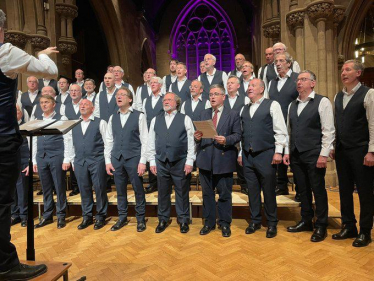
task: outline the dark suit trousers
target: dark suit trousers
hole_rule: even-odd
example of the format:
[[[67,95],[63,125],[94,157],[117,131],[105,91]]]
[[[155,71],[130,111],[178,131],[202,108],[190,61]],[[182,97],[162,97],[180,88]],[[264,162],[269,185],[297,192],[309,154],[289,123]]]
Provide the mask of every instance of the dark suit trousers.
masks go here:
[[[158,181],[157,180],[157,176],[154,175],[150,170],[149,162],[147,162],[146,166],[148,173],[149,184],[153,186],[154,185],[158,186],[157,185]]]
[[[175,186],[175,203],[176,211],[179,223],[185,223],[189,224],[190,221],[189,216],[189,193],[191,174],[186,176],[184,170],[186,159],[184,158],[170,163],[167,159],[165,162],[156,159],[158,189],[158,217],[160,221],[163,220],[167,221],[170,219],[171,203],[171,188],[173,182]]]
[[[277,165],[277,188],[281,190],[282,191],[287,191],[288,193],[288,179],[287,174],[288,166],[282,163]]]
[[[374,180],[374,167],[370,167],[363,165],[364,158],[368,151],[368,146],[362,146],[357,148],[345,149],[341,147],[337,147],[336,152],[336,165],[339,183],[340,199],[341,207],[342,223],[348,227],[355,227],[356,221],[354,211],[353,195],[354,189],[354,185],[356,184],[360,205],[360,224],[361,230],[365,230],[370,231],[373,226],[374,202],[373,190]]]
[[[59,155],[54,157],[50,157],[46,156],[43,158],[37,156],[36,158],[38,169],[38,171],[43,191],[43,198],[44,206],[43,219],[53,219],[54,202],[53,195],[53,187],[55,188],[57,196],[56,210],[56,214],[57,218],[65,218],[66,214],[66,207],[67,203],[66,196],[66,182],[65,171],[62,170],[62,167],[64,155]]]
[[[216,187],[219,195],[218,203],[217,204],[219,220],[218,219],[218,224],[222,226],[230,226],[232,219],[232,193],[233,177],[233,173],[219,174],[214,174],[210,171],[201,169],[199,171],[199,175],[203,193],[203,217],[205,220],[205,224],[211,227],[215,226],[216,222],[216,210],[215,189]]]
[[[21,220],[27,220],[28,200],[28,177],[25,176],[25,173],[21,172],[20,172],[20,174],[17,181],[15,194],[14,198],[14,202],[12,205],[11,210],[11,214],[12,218],[21,218]],[[21,165],[21,171],[27,167],[28,165],[29,164],[25,164]]]
[[[271,165],[274,154],[274,148],[260,153],[249,153],[243,150],[242,160],[243,158],[243,169],[248,189],[249,204],[252,222],[260,224],[262,220],[261,215],[261,190],[263,191],[264,199],[264,204],[265,214],[268,222],[268,226],[276,226],[278,221],[277,216],[277,208],[275,188],[276,186],[276,165]]]
[[[22,138],[18,135],[11,135],[7,136],[0,136],[0,272],[6,271],[18,265],[19,262],[15,246],[10,242],[11,238],[10,232],[11,222],[11,205],[14,199],[13,198],[16,187],[16,183],[20,172],[20,163],[21,159],[20,155],[19,148],[22,143]]]
[[[114,176],[114,180],[117,192],[117,206],[119,214],[119,219],[123,219],[127,218],[128,209],[127,194],[127,183],[129,178],[135,193],[136,203],[135,209],[137,221],[145,221],[145,207],[146,203],[145,198],[145,194],[143,186],[143,178],[138,176],[137,170],[140,159],[140,156],[125,160],[122,155],[118,161],[114,156],[111,160],[115,171],[113,172]]]
[[[84,219],[93,218],[93,206],[94,204],[92,187],[94,188],[96,197],[96,220],[104,220],[107,214],[108,203],[108,199],[106,191],[106,175],[104,167],[105,167],[105,160],[103,159],[99,161],[90,165],[85,162],[82,166],[76,163],[74,165],[75,172],[77,179],[82,201],[82,215]]]
[[[301,216],[303,221],[312,221],[313,217],[316,215],[315,227],[327,227],[328,223],[328,200],[325,185],[325,180],[326,168],[317,168],[316,165],[320,152],[320,148],[316,149],[300,153],[296,148],[291,154],[291,159],[290,157],[291,166],[297,180],[301,203]],[[315,205],[315,214],[314,213],[312,202],[313,200],[313,195],[314,193]]]

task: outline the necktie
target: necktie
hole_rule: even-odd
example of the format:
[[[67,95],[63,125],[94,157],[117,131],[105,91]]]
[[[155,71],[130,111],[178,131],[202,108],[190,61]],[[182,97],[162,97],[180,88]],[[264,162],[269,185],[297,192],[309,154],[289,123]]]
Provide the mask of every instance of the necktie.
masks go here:
[[[215,127],[216,128],[217,128],[217,124],[218,114],[218,110],[217,108],[214,112],[214,115],[212,120]]]

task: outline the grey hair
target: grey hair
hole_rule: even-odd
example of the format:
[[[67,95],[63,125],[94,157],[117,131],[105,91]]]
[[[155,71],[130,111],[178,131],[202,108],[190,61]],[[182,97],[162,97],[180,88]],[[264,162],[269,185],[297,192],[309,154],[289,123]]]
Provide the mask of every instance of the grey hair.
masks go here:
[[[94,86],[95,84],[96,86],[95,80],[91,79],[92,78],[88,78],[84,80],[84,83],[88,82],[92,82]]]
[[[221,94],[225,95],[225,89],[222,85],[218,84],[214,84],[212,85],[211,85],[209,89],[211,90],[212,89],[216,89],[216,88],[220,89]]]
[[[190,83],[193,84],[191,83],[196,81],[199,82],[201,86],[200,85],[200,89],[204,89],[204,86],[202,82],[197,79],[194,80]]]
[[[204,55],[204,59],[205,61],[205,57],[208,55],[211,55],[214,61],[216,61],[216,57],[212,54],[208,53],[209,54]]]
[[[299,75],[304,73],[308,73],[310,75],[310,79],[313,81],[316,81],[316,77],[315,73],[309,70],[304,70],[300,72]]]
[[[121,86],[117,91],[117,93],[121,90],[126,92],[126,96],[131,99],[130,105],[134,104],[133,103],[133,95],[131,91],[129,90],[130,89],[124,86]]]
[[[27,82],[29,82],[29,78],[32,77],[36,78],[36,80],[37,82],[35,83],[39,84],[39,79],[38,81],[37,77],[33,76],[28,76],[27,78]]]
[[[240,84],[240,79],[235,75],[230,75],[228,78],[228,80],[232,78],[237,80],[237,83]]]
[[[163,83],[163,79],[157,76],[152,77],[150,80],[157,80],[158,83],[162,85]]]
[[[118,66],[113,66],[116,67],[120,68],[120,70],[123,74],[124,72],[124,71],[122,67]]]
[[[281,45],[284,49],[285,52],[287,49],[286,45],[281,42],[278,42],[273,45],[273,50],[276,45]]]
[[[54,88],[50,86],[46,86],[42,88],[41,92],[42,92],[44,88],[49,88],[52,90],[52,94],[53,92],[56,96],[56,92]]]
[[[293,62],[293,58],[292,57],[288,52],[283,52],[285,53],[281,53],[276,55],[275,56],[274,60],[276,60],[277,57],[281,55],[284,55],[287,63],[291,63]]]
[[[364,72],[365,68],[364,64],[360,61],[359,60],[351,59],[352,60],[348,60],[344,62],[344,64],[351,63],[353,63],[353,68],[357,71],[361,71],[361,76],[360,76],[361,78]]]
[[[181,103],[181,99],[176,93],[172,92],[166,92],[164,96],[167,96],[165,95],[170,94],[174,95],[174,99],[176,103],[176,108],[179,112],[179,110]]]
[[[6,20],[6,15],[0,8],[0,28],[3,28],[5,24]]]

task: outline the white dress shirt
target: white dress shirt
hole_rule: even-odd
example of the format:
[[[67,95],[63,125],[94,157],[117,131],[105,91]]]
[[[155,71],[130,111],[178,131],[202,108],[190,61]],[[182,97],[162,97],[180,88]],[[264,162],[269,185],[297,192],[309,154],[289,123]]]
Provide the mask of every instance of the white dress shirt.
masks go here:
[[[93,113],[89,118],[85,121],[81,115],[79,119],[83,120],[82,121],[78,126],[80,126],[83,134],[84,136],[90,123],[95,117]],[[106,145],[106,138],[107,122],[104,120],[100,120],[99,129],[101,135],[104,143],[104,148]],[[71,145],[69,146],[70,150],[69,152],[71,161],[71,164],[74,165],[75,151],[75,150],[72,139],[71,137]]]
[[[238,96],[239,96],[239,92],[235,92],[237,93],[233,96],[228,95],[227,94],[226,99],[228,99],[230,106],[231,110],[232,109],[236,101]],[[250,103],[250,99],[246,96],[245,98],[245,102],[244,104],[246,105]]]
[[[94,98],[95,98],[96,94],[96,92],[93,92],[89,95],[90,94],[86,93],[85,99],[90,100],[92,103]]]
[[[192,112],[194,112],[196,108],[200,101],[202,101],[202,95],[200,95],[196,100],[191,97],[191,104]],[[181,105],[181,109],[180,112],[184,114],[185,114],[185,105],[186,101]],[[205,109],[211,108],[211,105],[209,100],[206,100],[205,107]]]
[[[105,93],[101,92],[99,94],[98,92],[96,99],[95,98],[94,111],[94,116],[98,118],[100,118],[100,95]],[[105,92],[108,102],[109,104],[110,102],[113,97],[115,92],[116,92],[117,88],[115,86],[110,94],[108,87],[107,89],[106,87],[106,94]]]
[[[270,114],[272,118],[273,122],[273,127],[275,142],[275,153],[279,153],[282,154],[285,147],[288,147],[288,136],[286,124],[284,120],[283,114],[279,103],[273,100],[270,107]],[[250,102],[249,115],[250,113],[251,119],[255,113],[265,98],[266,97],[262,97],[262,98],[255,102],[254,103]],[[244,109],[244,106],[239,113],[241,117]],[[240,151],[238,156],[242,156],[242,151]]]
[[[154,108],[158,101],[163,95],[162,92],[160,92],[155,96],[154,94],[150,95],[152,96],[151,102],[152,108]],[[145,109],[145,104],[147,99],[144,99],[143,102],[142,106],[144,115],[145,115],[146,118],[147,114],[147,113]]]
[[[73,108],[76,114],[78,114],[80,105],[82,100],[81,98],[78,103],[74,103],[72,100],[71,102],[73,106]],[[60,110],[60,114],[66,116],[66,106],[63,104],[61,104]]]
[[[183,80],[176,79],[177,83],[178,90],[181,91],[182,87],[183,87],[185,82],[187,79],[187,77],[185,76],[181,79]],[[168,91],[171,92],[172,92],[172,83],[169,87]]]
[[[141,147],[141,155],[139,163],[142,164],[146,164],[147,161],[146,148],[147,150],[148,131],[146,119],[144,114],[140,114],[138,124],[139,124],[139,128]],[[114,142],[112,127],[112,122],[113,114],[109,119],[106,134],[106,144],[104,152],[106,164],[111,164],[111,152],[113,148]],[[117,114],[120,114],[120,119],[122,128],[124,127],[130,115],[130,112],[133,112],[133,108],[131,106],[126,113],[122,113],[119,109]]]
[[[125,84],[125,81],[123,80],[122,79],[120,84],[115,84],[115,86],[118,90],[121,86],[122,87],[123,84]],[[134,90],[131,84],[127,83],[128,84],[128,88],[132,93],[134,97],[135,94]]]
[[[293,71],[290,69],[289,69],[284,77],[280,77],[278,73],[277,76],[278,81],[277,86],[277,90],[280,91],[282,91],[281,90],[285,84],[287,80],[291,75]],[[269,98],[269,94],[268,92],[271,86],[271,82],[273,81],[270,81],[268,86],[267,90],[264,91],[264,96],[265,98]]]
[[[242,72],[240,70],[236,69],[236,75],[239,79],[242,75]],[[232,75],[235,75],[231,73],[233,72],[231,70],[228,74],[228,78],[229,77]]]
[[[254,74],[247,80],[245,80],[243,76],[243,78],[242,83],[243,81],[244,90],[246,93],[249,86],[249,84],[254,78],[255,80],[255,76]]]
[[[368,121],[369,137],[369,145],[368,152],[374,152],[374,90],[372,87],[366,94],[363,105],[366,110],[366,116]],[[344,87],[343,90],[342,90],[344,94],[343,99],[343,108],[345,108],[355,93],[359,88],[360,88],[361,84],[360,82],[351,90],[349,94]],[[335,95],[334,100],[335,102],[336,96],[336,95]]]
[[[47,78],[56,78],[58,71],[57,67],[53,61],[45,54],[39,54],[38,56],[39,60],[20,49],[16,47],[9,43],[6,43],[1,46],[0,51],[0,63],[1,69],[5,76],[11,79],[16,79],[18,73],[22,73],[26,76],[40,76],[42,75]]]
[[[218,112],[217,113],[217,118],[216,127],[218,127],[219,121],[224,108],[224,107],[222,104],[218,109],[217,107]],[[215,110],[216,109],[212,108],[212,121],[214,116],[215,113]]]
[[[70,163],[71,159],[70,160],[71,141],[72,135],[70,130],[69,132],[63,135],[64,151],[64,158],[63,163]],[[34,165],[38,163],[36,161],[37,149],[37,140],[35,139],[34,138],[33,145],[32,161]],[[47,117],[44,116],[44,113],[42,114],[43,118],[43,120],[53,120],[55,115],[56,115],[56,112],[55,111]],[[61,118],[60,120],[64,121],[68,120],[65,116],[61,116]],[[41,137],[42,138],[44,136],[40,136],[37,138]],[[34,118],[31,119],[34,120]]]
[[[322,146],[320,154],[322,156],[328,157],[331,150],[333,150],[333,143],[335,139],[335,134],[334,117],[332,105],[328,98],[323,97],[320,102],[318,109],[318,112],[320,116],[322,135],[321,146]],[[298,96],[297,100],[298,102],[297,113],[298,117],[311,99],[314,99],[315,93],[313,90],[309,95],[305,101],[302,101]],[[289,111],[292,103],[291,102],[288,108],[287,123],[288,128],[289,136],[291,135],[291,131],[289,117]],[[290,153],[289,147],[285,147],[285,155]]]
[[[60,92],[61,99],[61,103],[63,104],[68,96],[70,95],[69,91],[64,92],[66,93]]]
[[[32,104],[35,100],[37,96],[39,91],[37,90],[33,92],[27,91],[29,92],[27,92],[31,101]]]
[[[143,104],[141,92],[142,92],[142,86],[139,86],[137,89],[136,93],[135,102],[133,105],[134,109],[138,110],[139,111],[143,112]],[[144,84],[142,85],[147,85],[147,89],[149,97],[152,93],[152,91],[150,85],[146,84]]]
[[[173,83],[177,80],[177,76],[176,74],[174,75],[170,73],[171,79],[171,83]],[[167,90],[166,87],[166,79],[167,75],[166,74],[163,78],[163,84],[162,88],[165,90]],[[165,92],[164,90],[163,93]]]
[[[191,118],[186,115],[185,118],[185,127],[187,134],[187,139],[188,147],[186,161],[186,165],[192,166],[196,158],[196,150],[194,138],[194,134],[195,130]],[[150,161],[150,166],[156,166],[155,157],[156,153],[155,142],[155,134],[154,129],[156,117],[154,117],[151,122],[149,132],[147,147],[147,156],[149,163]],[[174,118],[177,113],[177,109],[170,113],[165,112],[164,115],[167,128],[169,128]]]
[[[227,82],[228,78],[227,74],[223,71],[222,72],[222,78],[223,84],[227,95]],[[217,69],[215,67],[212,73],[213,74],[209,74],[208,72],[206,72],[207,78],[209,82],[210,86],[211,85],[215,74]],[[198,80],[201,81],[201,75],[199,75]],[[209,93],[209,89],[207,89],[208,91]]]

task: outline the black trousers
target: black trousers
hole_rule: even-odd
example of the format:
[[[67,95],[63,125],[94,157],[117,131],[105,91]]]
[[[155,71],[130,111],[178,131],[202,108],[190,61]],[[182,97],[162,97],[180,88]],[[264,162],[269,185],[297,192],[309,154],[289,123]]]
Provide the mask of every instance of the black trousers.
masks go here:
[[[276,186],[276,165],[271,165],[272,159],[274,155],[274,149],[270,149],[259,153],[250,153],[243,150],[243,168],[244,174],[247,184],[249,201],[249,205],[251,213],[251,218],[252,222],[258,224],[262,222],[261,211],[261,190],[263,191],[264,199],[264,206],[266,218],[267,218],[268,226],[276,226],[278,221],[277,216],[277,208],[275,188]]]
[[[277,188],[282,191],[287,191],[288,193],[288,179],[287,174],[288,166],[283,164],[284,163],[281,163],[277,165]]]
[[[116,185],[118,203],[117,206],[119,214],[119,219],[123,220],[123,219],[127,218],[128,211],[127,192],[127,185],[129,178],[135,193],[136,203],[135,209],[137,221],[139,222],[145,220],[145,208],[146,204],[145,197],[145,192],[143,186],[143,178],[138,176],[137,169],[138,171],[138,165],[140,160],[140,156],[134,157],[130,159],[124,159],[121,155],[119,160],[113,157],[112,158],[112,164],[115,170],[113,173],[114,175],[115,187]]]
[[[205,220],[205,224],[211,227],[215,226],[216,222],[216,210],[215,189],[216,187],[219,195],[217,206],[219,219],[218,220],[218,224],[222,226],[229,226],[232,221],[232,193],[233,177],[233,173],[219,174],[214,174],[210,171],[201,169],[199,171],[199,176],[202,188],[203,196],[203,217]]]
[[[191,174],[185,175],[184,168],[186,160],[185,158],[172,162],[167,161],[165,162],[156,159],[158,190],[158,219],[167,221],[170,219],[171,203],[171,187],[173,182],[175,186],[175,203],[176,211],[179,223],[185,223],[189,224],[190,221],[189,216],[189,194]]]
[[[14,195],[16,187],[16,184],[20,171],[21,158],[19,148],[23,141],[21,136],[17,134],[13,135],[5,136],[0,136],[0,272],[6,271],[18,265],[19,261],[15,246],[10,242],[11,238],[10,232],[11,222],[11,206],[14,200]]]
[[[155,176],[150,170],[150,166],[148,161],[146,165],[146,166],[148,173],[148,175],[149,185],[153,186],[156,185],[156,187],[158,182],[157,180],[157,176]]]
[[[15,218],[20,218],[22,221],[27,220],[28,204],[28,177],[27,175],[26,177],[24,172],[20,172],[16,185],[15,195],[14,198],[14,202],[11,207],[11,214],[12,218],[17,219]],[[27,167],[28,167],[28,163],[21,163],[21,171]]]
[[[325,185],[325,180],[326,168],[317,168],[316,165],[320,152],[320,148],[300,153],[296,148],[291,154],[291,166],[297,180],[301,203],[301,216],[303,221],[311,221],[316,215],[315,227],[327,227],[328,223],[328,200]],[[315,214],[314,212],[312,203],[313,199],[313,193],[315,200]]]
[[[360,205],[360,230],[369,231],[373,228],[374,202],[373,190],[374,180],[374,167],[363,166],[364,158],[368,151],[368,146],[362,146],[360,147],[345,149],[342,147],[337,147],[336,152],[336,167],[338,176],[341,208],[342,224],[352,228],[356,226],[356,219],[355,219],[353,198],[354,186],[356,184]]]

